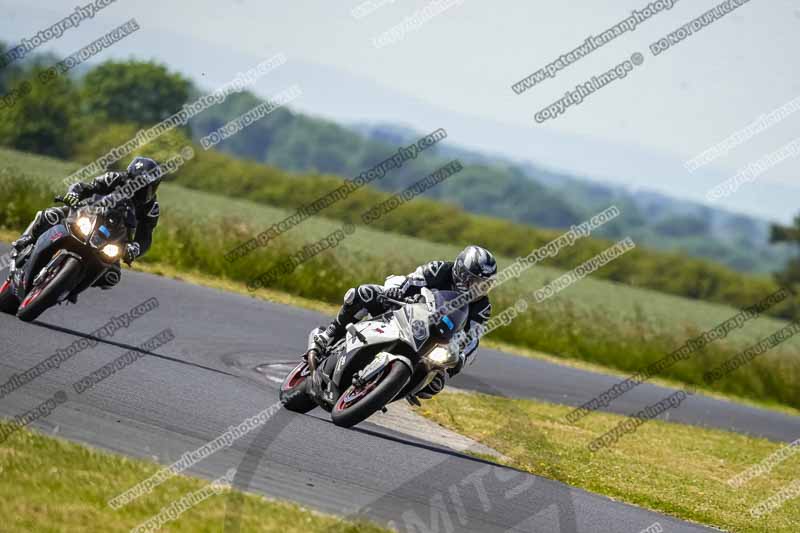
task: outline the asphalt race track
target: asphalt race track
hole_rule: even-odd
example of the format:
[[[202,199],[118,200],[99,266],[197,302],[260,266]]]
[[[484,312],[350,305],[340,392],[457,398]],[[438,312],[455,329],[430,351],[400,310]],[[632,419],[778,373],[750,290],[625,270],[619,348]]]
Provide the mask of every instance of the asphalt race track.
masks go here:
[[[31,325],[0,314],[0,385],[88,334],[148,298],[157,297],[161,305],[116,333],[0,399],[0,416],[13,417],[30,409],[63,390],[68,400],[33,426],[42,431],[119,453],[169,464],[278,401],[278,385],[270,376],[269,368],[281,370],[302,350],[309,329],[327,319],[316,313],[157,277],[126,271],[120,287],[106,293],[95,289],[83,295],[78,305],[52,309]],[[656,522],[669,532],[705,531],[709,529],[623,504],[559,483],[484,462],[366,422],[352,431],[335,427],[321,411],[302,416],[279,410],[266,424],[187,471],[208,478],[218,478],[230,468],[238,468],[234,486],[343,516],[363,516],[405,531],[486,531],[638,532]],[[452,382],[455,386],[511,396],[524,396],[577,406],[614,383],[614,378],[485,350],[477,363]],[[695,396],[669,415],[671,420],[731,429],[789,441],[800,434],[800,419]],[[74,391],[72,384],[165,329],[172,329],[175,339],[83,393]],[[610,410],[627,413],[667,396],[671,391],[645,384],[621,398]],[[230,496],[225,531],[237,531],[237,500]]]

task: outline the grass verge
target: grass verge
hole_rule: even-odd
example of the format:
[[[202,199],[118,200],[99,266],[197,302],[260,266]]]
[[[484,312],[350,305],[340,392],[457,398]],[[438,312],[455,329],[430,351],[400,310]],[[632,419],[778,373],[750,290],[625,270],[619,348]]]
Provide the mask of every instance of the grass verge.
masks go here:
[[[206,487],[209,483],[199,479],[183,476],[175,477],[140,499],[117,511],[107,505],[107,501],[160,470],[158,465],[101,452],[87,447],[22,429],[0,445],[0,470],[3,480],[0,486],[0,512],[4,517],[0,531],[66,532],[82,531],[126,532],[160,513],[163,508],[191,493]],[[273,532],[378,533],[386,530],[365,522],[349,522],[303,509],[292,504],[268,500],[256,495],[236,493],[241,499],[241,531],[246,532]],[[222,531],[229,492],[212,495],[164,526],[165,530],[190,533]]]
[[[419,412],[443,426],[490,446],[508,457],[507,465],[622,501],[688,520],[740,532],[796,532],[800,526],[800,499],[790,500],[778,509],[761,518],[753,518],[748,511],[800,477],[800,457],[790,457],[771,471],[736,489],[726,484],[729,479],[763,460],[784,445],[727,432],[653,420],[639,427],[635,435],[624,436],[613,446],[594,453],[587,448],[589,442],[612,428],[627,417],[605,413],[595,413],[571,426],[563,418],[572,408],[534,401],[506,399],[477,394],[442,393],[422,406]]]

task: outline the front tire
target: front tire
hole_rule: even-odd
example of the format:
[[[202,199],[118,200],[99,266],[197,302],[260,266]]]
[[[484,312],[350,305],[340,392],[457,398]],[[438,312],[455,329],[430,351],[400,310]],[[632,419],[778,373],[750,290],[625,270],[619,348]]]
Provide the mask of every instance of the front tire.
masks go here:
[[[331,413],[333,423],[338,426],[349,428],[363,421],[392,401],[395,397],[406,385],[411,377],[411,370],[398,359],[390,362],[388,367],[376,378],[362,388],[356,388],[353,384],[343,393],[337,401]]]
[[[12,292],[10,279],[8,279],[0,285],[0,312],[11,314],[13,315],[17,313],[20,303],[17,297]]]
[[[72,288],[74,281],[80,273],[80,262],[72,257],[68,257],[64,262],[59,270],[49,275],[50,279],[44,281],[40,287],[36,288],[22,301],[17,312],[17,317],[24,322],[31,322],[56,303],[58,299],[64,292],[68,286]]]
[[[311,374],[307,363],[303,361],[294,368],[286,377],[281,385],[280,392],[280,399],[286,409],[298,413],[304,414],[314,409],[317,405],[307,392],[308,379]]]

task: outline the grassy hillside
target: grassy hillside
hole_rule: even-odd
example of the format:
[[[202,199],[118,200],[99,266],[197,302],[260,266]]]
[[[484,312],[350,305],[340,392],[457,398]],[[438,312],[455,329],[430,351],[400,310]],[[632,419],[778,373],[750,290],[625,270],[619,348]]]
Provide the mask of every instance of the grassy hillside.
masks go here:
[[[553,299],[534,306],[508,326],[492,332],[491,338],[565,357],[580,359],[623,370],[636,370],[676,349],[684,340],[737,314],[729,307],[680,298],[591,278],[572,286]],[[189,190],[173,184],[165,184],[160,192],[163,216],[153,249],[143,261],[167,264],[188,271],[196,271],[245,284],[309,242],[327,235],[342,223],[323,218],[311,219],[273,243],[230,265],[222,254],[249,234],[287,216],[289,211]],[[359,283],[380,281],[390,273],[406,273],[420,263],[435,258],[451,259],[460,248],[362,227],[333,250],[326,251],[288,275],[277,279],[270,287],[312,299],[339,304],[346,289]],[[54,184],[76,166],[12,151],[0,150],[0,195],[16,200],[0,208],[0,226],[22,228],[36,209],[47,203]],[[800,342],[796,338],[755,361],[751,365],[714,384],[715,389],[750,398],[800,406],[800,367],[797,360]],[[785,323],[768,317],[748,322],[745,327],[668,370],[663,376],[701,386],[703,372],[735,354],[736,348],[778,330]],[[513,303],[523,291],[530,291],[561,275],[561,270],[539,266],[526,272],[521,278],[499,287],[491,296],[496,314]],[[509,264],[510,258],[500,257],[501,267]]]
[[[464,162],[464,171],[430,193],[432,197],[461,207],[471,213],[491,216],[537,227],[566,228],[615,203],[623,209],[623,216],[601,231],[608,239],[629,236],[651,248],[685,253],[692,257],[707,258],[744,272],[769,272],[782,268],[790,256],[790,248],[768,244],[769,225],[764,221],[687,201],[641,191],[631,193],[625,189],[553,172],[529,163],[521,164],[507,159],[457,147],[458,139],[452,137],[410,165],[398,170],[375,184],[378,189],[392,192],[403,188],[455,156]],[[414,142],[426,132],[417,132],[387,124],[346,127],[334,122],[287,109],[281,109],[221,144],[222,150],[237,157],[262,162],[298,173],[316,172],[352,177],[382,158],[382,154]],[[259,99],[248,92],[231,97],[191,121],[195,140],[258,104]]]

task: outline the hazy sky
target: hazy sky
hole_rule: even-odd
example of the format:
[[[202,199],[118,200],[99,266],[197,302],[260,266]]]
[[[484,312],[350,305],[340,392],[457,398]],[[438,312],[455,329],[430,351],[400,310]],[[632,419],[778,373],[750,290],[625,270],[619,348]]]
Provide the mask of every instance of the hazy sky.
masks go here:
[[[110,57],[156,58],[212,87],[227,81],[237,72],[277,52],[285,53],[292,67],[258,87],[265,96],[297,80],[307,94],[297,105],[302,109],[341,120],[381,120],[405,124],[423,130],[446,127],[454,142],[503,152],[549,166],[699,199],[707,188],[800,135],[800,112],[739,147],[706,171],[690,175],[679,165],[767,112],[800,96],[800,74],[795,57],[800,46],[800,3],[796,0],[753,0],[655,58],[647,46],[716,5],[714,0],[680,0],[673,6],[521,95],[514,94],[509,87],[522,78],[648,4],[648,0],[446,1],[452,6],[390,46],[375,48],[373,39],[431,2],[423,0],[391,0],[368,16],[356,20],[350,12],[361,0],[271,2],[238,0],[223,8],[218,1],[176,2],[145,0],[120,0],[42,49],[67,55],[133,16],[143,29],[97,57],[98,61]],[[791,211],[800,211],[800,157],[773,168],[722,205],[785,220]],[[46,5],[1,0],[0,38],[13,42],[46,27],[73,11],[79,0],[49,0]],[[544,125],[535,123],[533,114],[564,95],[565,91],[620,63],[636,51],[644,54],[644,64]]]

